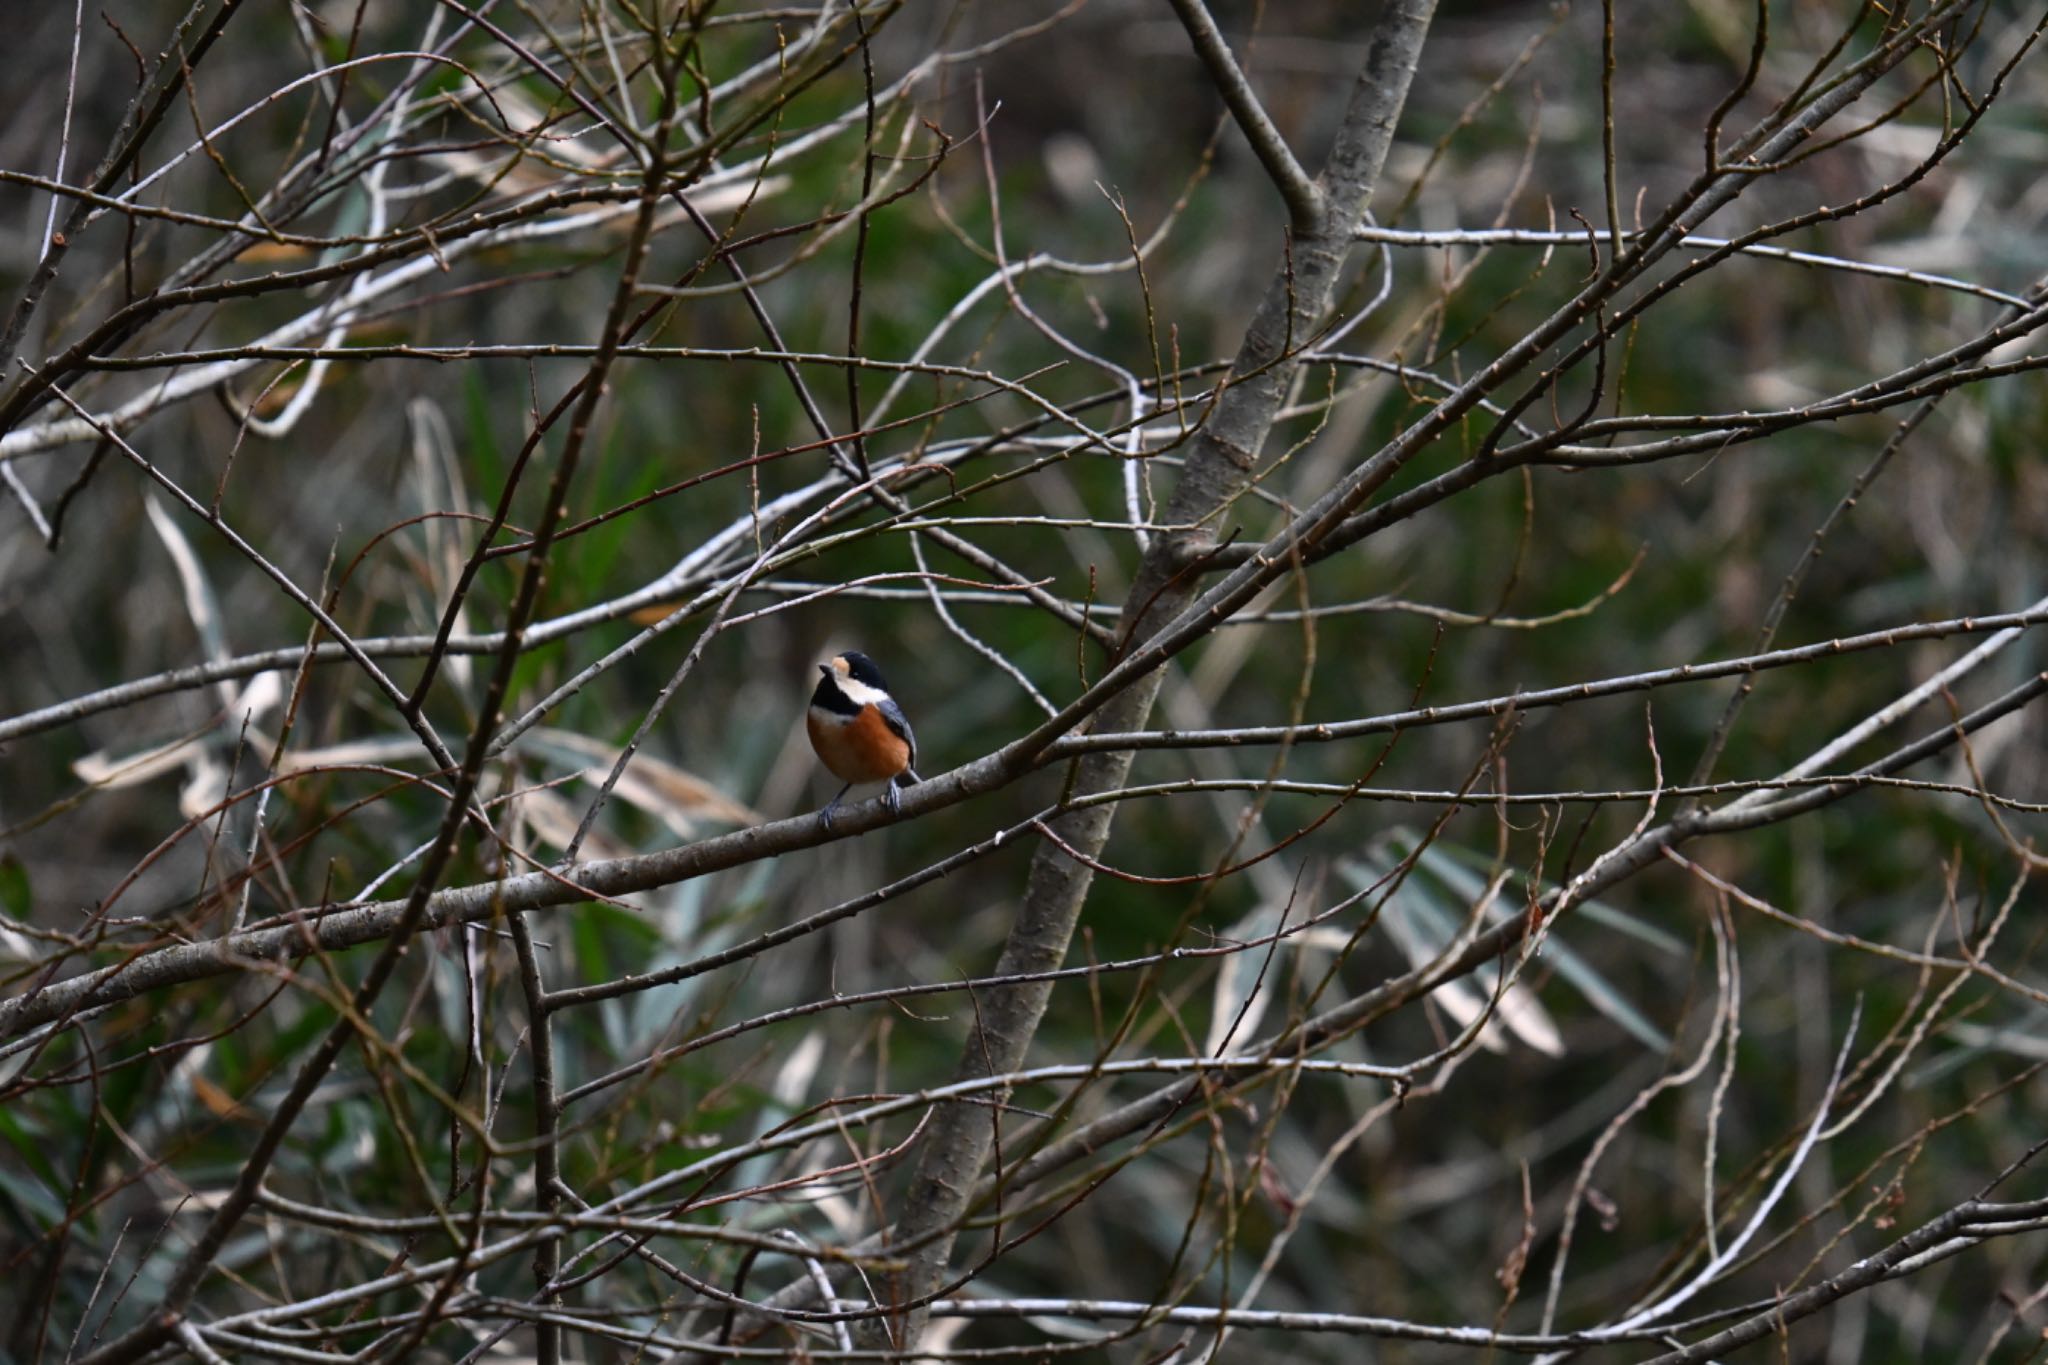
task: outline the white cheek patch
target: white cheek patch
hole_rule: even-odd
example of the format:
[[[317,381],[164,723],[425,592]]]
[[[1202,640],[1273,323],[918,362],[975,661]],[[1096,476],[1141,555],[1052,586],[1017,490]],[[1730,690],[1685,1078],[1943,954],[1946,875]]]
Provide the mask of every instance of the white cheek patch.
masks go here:
[[[838,688],[850,701],[862,706],[877,704],[888,697],[887,693],[847,676],[841,675],[834,678]]]

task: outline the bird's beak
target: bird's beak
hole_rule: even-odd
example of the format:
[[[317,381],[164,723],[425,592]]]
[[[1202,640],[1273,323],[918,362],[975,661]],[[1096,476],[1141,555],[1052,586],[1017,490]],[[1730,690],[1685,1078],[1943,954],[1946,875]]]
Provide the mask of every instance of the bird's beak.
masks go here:
[[[828,664],[820,664],[818,667],[820,673],[828,678],[832,675],[832,667]]]

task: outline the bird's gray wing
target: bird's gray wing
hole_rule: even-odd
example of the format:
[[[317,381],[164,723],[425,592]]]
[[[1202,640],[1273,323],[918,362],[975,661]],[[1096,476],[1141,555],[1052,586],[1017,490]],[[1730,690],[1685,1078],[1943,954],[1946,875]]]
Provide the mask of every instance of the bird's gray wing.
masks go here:
[[[904,740],[909,747],[909,759],[908,766],[914,768],[917,756],[917,746],[912,728],[905,714],[893,698],[885,697],[876,704],[884,721],[893,732]]]

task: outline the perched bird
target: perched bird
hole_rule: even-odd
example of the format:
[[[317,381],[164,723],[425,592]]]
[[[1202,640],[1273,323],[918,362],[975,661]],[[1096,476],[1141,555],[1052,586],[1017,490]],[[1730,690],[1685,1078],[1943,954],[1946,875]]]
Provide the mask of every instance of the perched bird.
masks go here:
[[[846,784],[820,813],[825,829],[831,829],[833,812],[852,785],[886,781],[885,795],[892,814],[900,810],[897,788],[921,781],[912,767],[916,758],[916,742],[908,718],[889,693],[879,669],[866,654],[849,650],[818,666],[821,678],[811,698],[807,716],[807,732],[816,754],[827,769]]]

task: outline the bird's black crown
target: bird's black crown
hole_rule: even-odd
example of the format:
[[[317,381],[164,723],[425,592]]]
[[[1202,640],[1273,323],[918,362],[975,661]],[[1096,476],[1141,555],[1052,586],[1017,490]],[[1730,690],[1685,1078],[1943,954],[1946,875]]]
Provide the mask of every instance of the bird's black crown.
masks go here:
[[[846,662],[848,676],[853,680],[881,691],[888,690],[879,668],[870,657],[860,651],[848,650],[841,655]]]

